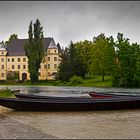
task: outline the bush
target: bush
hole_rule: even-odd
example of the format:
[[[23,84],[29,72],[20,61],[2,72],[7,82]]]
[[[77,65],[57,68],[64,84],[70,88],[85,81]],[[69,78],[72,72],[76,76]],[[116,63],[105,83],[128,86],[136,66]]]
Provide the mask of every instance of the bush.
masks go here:
[[[0,89],[0,97],[11,97],[14,93],[10,90],[12,89],[6,88],[2,89]]]
[[[13,81],[18,82],[19,78],[19,72],[17,71],[8,71],[7,74],[7,80],[9,80]]]
[[[70,85],[76,85],[84,83],[83,82],[83,78],[82,78],[78,76],[75,75],[71,77],[70,80]]]

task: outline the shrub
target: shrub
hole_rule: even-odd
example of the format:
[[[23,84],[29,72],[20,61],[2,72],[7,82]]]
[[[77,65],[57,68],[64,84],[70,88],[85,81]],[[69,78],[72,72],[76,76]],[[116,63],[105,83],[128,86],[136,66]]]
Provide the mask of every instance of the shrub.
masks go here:
[[[19,72],[15,71],[8,71],[7,74],[7,80],[16,81],[16,83],[19,79]]]
[[[5,89],[0,89],[0,97],[9,97],[13,95],[13,91],[12,93],[11,89],[7,88],[3,88]]]
[[[83,82],[83,78],[82,78],[78,76],[75,75],[71,77],[70,80],[70,85],[76,85],[84,83]]]

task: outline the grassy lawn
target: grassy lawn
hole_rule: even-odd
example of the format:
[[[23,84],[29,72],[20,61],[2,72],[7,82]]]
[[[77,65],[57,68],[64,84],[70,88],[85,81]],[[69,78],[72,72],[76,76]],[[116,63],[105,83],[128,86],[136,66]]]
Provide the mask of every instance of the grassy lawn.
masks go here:
[[[102,77],[100,76],[95,76],[97,77],[93,77],[92,79],[87,79],[82,82],[84,83],[80,85],[85,86],[101,87],[112,87],[112,80],[111,76],[105,76],[104,82],[103,80],[102,82]]]
[[[101,87],[112,87],[112,80],[111,76],[105,76],[105,79],[103,83],[102,78],[101,76],[97,76],[92,78],[88,78],[84,80],[83,80],[82,84],[78,84],[74,86],[86,86]],[[38,85],[47,86],[72,86],[70,82],[64,82],[60,81],[48,80],[48,81],[46,80],[44,81],[40,81],[36,84],[33,86],[40,86]],[[27,81],[23,83],[16,83],[13,81],[0,81],[0,85],[18,85],[16,86],[21,85],[31,85],[31,86],[33,85],[29,82],[31,81]]]

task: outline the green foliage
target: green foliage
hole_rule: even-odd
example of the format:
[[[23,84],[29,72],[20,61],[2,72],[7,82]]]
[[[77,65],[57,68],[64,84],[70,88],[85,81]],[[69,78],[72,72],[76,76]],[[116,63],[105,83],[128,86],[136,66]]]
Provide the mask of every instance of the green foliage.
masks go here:
[[[39,20],[37,19],[35,23],[32,26],[32,20],[30,23],[28,33],[29,37],[29,41],[27,43],[26,41],[25,48],[25,53],[28,58],[28,67],[30,75],[31,83],[35,84],[38,80],[40,64],[43,59],[44,55],[43,38],[43,27],[41,25]]]
[[[18,35],[17,34],[14,34],[10,35],[10,36],[8,41],[5,41],[5,43],[6,45],[13,40],[18,39]]]
[[[70,85],[74,85],[72,86],[76,85],[84,83],[83,82],[83,78],[75,75],[71,77],[70,80]]]
[[[74,44],[78,53],[78,55],[80,59],[82,62],[84,73],[87,74],[89,73],[89,66],[91,62],[91,50],[93,46],[93,43],[90,41],[87,40],[83,41],[77,42]]]
[[[0,97],[10,97],[14,95],[14,93],[10,90],[12,89],[6,88],[2,89],[0,89]]]
[[[130,44],[129,39],[123,37],[123,34],[119,33],[118,34],[116,44],[117,49],[116,54],[116,58],[117,62],[115,66],[113,77],[113,86],[126,87],[132,87],[136,86],[136,84],[139,80],[138,76],[139,74],[139,61],[138,56],[139,45],[135,44]]]
[[[11,80],[14,81],[12,80],[17,81],[19,80],[19,72],[17,71],[8,71],[7,74],[7,80]]]
[[[72,77],[74,75],[80,76],[84,78],[85,77],[85,73],[86,73],[85,67],[81,58],[74,44],[72,43],[74,42],[71,42],[69,48],[64,48],[66,49],[62,50],[60,57],[61,58],[61,62],[58,68],[58,79],[64,81],[69,81],[70,77]]]
[[[92,75],[102,75],[102,79],[104,82],[104,76],[107,75],[111,75],[114,67],[115,57],[114,53],[115,55],[114,42],[113,37],[108,37],[110,38],[104,37],[106,36],[102,33],[98,36],[93,38],[93,47],[91,49],[91,57],[89,67],[89,73]]]

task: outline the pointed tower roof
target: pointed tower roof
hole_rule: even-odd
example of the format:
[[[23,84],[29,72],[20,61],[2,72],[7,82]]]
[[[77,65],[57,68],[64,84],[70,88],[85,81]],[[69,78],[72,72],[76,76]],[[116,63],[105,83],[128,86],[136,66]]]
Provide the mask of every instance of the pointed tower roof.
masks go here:
[[[53,49],[57,49],[57,46],[53,38],[52,38],[50,43],[48,47],[48,49],[55,48]]]
[[[0,45],[0,50],[2,51],[6,51],[6,50],[5,46],[3,42],[1,42]]]

